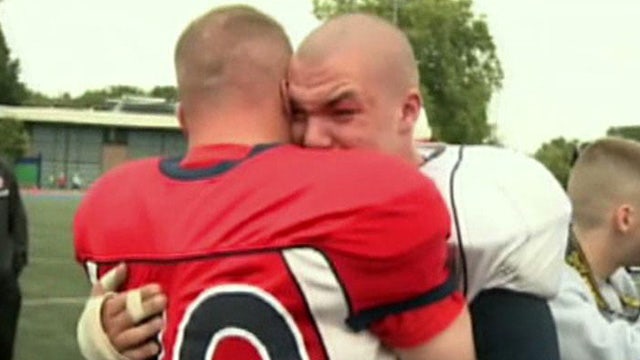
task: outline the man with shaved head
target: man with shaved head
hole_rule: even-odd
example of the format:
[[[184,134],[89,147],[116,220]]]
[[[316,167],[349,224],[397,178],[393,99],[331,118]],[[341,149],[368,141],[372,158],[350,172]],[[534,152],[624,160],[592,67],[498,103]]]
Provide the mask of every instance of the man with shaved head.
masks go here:
[[[414,126],[422,105],[415,57],[406,36],[395,26],[379,18],[360,14],[349,14],[330,20],[308,36],[294,55],[289,72],[289,87],[295,140],[307,147],[324,148],[363,148],[377,150],[400,157],[419,168],[426,175],[432,177],[447,203],[453,224],[449,247],[456,256],[455,266],[460,286],[470,303],[478,359],[558,359],[559,353],[553,320],[546,300],[557,294],[568,229],[570,204],[560,185],[544,167],[531,158],[508,150],[482,146],[453,146],[438,144],[414,145],[412,138]]]
[[[78,324],[79,347],[87,359],[140,359],[158,354],[158,346],[144,341],[165,322],[159,339],[164,359],[392,359],[474,359],[469,318],[464,302],[446,265],[450,221],[446,206],[435,185],[404,161],[367,151],[305,150],[285,144],[289,139],[289,125],[280,89],[288,67],[291,50],[280,26],[268,17],[245,5],[214,9],[190,24],[176,46],[176,68],[181,102],[178,117],[188,140],[188,151],[183,159],[147,159],[133,162],[108,173],[95,184],[83,200],[74,222],[76,254],[92,279],[111,289],[123,276],[123,267],[110,272],[118,262],[127,262],[126,291],[153,282],[157,284],[119,294],[102,294],[98,284]],[[102,314],[121,325],[102,329]],[[163,320],[147,318],[166,307]]]
[[[311,147],[373,148],[409,159],[413,162],[420,162],[420,157],[412,143],[413,127],[422,105],[416,60],[406,36],[398,29],[379,18],[357,14],[339,17],[325,24],[306,38],[292,59],[289,75],[289,90],[293,116],[295,141]],[[346,136],[334,136],[330,131],[324,131],[326,124],[353,119]],[[321,115],[309,121],[308,116],[312,111]],[[352,115],[367,111],[361,117]]]

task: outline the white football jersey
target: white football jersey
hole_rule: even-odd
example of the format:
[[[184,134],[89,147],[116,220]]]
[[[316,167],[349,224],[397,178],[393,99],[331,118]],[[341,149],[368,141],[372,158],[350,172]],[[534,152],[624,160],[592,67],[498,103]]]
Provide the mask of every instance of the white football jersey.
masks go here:
[[[529,293],[548,298],[554,296],[558,291],[561,271],[567,242],[571,208],[569,200],[561,186],[549,171],[533,158],[509,149],[481,145],[459,146],[432,143],[419,145],[418,149],[427,162],[420,168],[423,173],[433,179],[448,205],[452,219],[451,250],[455,255],[456,270],[460,280],[460,285],[470,302],[482,289],[499,288]]]

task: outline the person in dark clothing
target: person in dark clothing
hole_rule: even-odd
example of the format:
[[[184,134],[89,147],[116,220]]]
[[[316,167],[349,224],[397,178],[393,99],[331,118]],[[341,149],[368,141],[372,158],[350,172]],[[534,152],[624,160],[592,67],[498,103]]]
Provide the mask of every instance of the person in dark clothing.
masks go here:
[[[27,220],[23,204],[21,200],[16,179],[13,173],[6,164],[0,161],[0,360],[12,360],[14,342],[17,325],[18,316],[21,304],[21,295],[18,280],[20,274],[27,261]]]

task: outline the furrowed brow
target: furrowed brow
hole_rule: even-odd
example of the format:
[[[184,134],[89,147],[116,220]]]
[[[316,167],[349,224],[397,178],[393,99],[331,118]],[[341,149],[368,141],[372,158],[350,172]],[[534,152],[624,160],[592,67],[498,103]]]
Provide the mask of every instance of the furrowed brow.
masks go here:
[[[328,107],[332,107],[338,105],[340,102],[348,100],[358,100],[359,98],[357,94],[354,90],[347,90],[338,93],[330,97],[328,101],[325,102],[325,106]]]

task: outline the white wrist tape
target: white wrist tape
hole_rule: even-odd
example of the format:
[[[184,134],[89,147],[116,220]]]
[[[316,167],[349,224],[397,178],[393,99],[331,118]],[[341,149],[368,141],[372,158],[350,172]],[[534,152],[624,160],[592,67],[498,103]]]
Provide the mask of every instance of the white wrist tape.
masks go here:
[[[115,293],[107,293],[106,295],[90,297],[87,302],[78,322],[77,329],[77,339],[80,350],[85,359],[90,360],[129,360],[119,353],[112,345],[107,335],[102,327],[101,313],[102,305],[107,298],[113,296]]]

